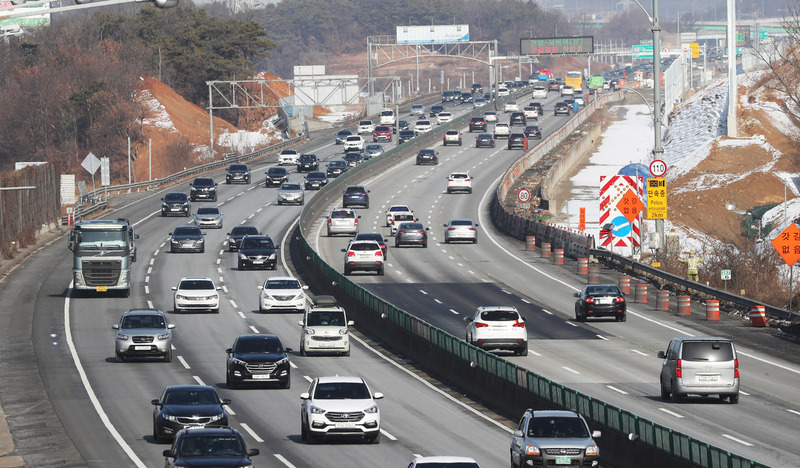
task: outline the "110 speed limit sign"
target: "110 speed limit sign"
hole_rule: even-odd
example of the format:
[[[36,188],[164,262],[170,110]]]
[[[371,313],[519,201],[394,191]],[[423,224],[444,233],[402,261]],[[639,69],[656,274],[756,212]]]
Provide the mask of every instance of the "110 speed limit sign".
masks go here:
[[[517,197],[519,202],[523,203],[527,203],[529,202],[531,198],[531,191],[525,188],[521,188],[518,192]]]

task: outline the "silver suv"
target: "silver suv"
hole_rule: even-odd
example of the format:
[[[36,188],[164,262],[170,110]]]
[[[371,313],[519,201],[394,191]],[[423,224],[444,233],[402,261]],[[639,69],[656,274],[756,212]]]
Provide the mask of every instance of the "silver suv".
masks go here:
[[[336,353],[346,356],[350,356],[349,327],[354,325],[354,321],[348,321],[345,309],[337,305],[335,297],[319,295],[314,300],[314,304],[306,309],[304,319],[297,323],[302,327],[300,347],[300,353],[305,356],[311,353]]]
[[[666,351],[658,351],[658,357],[664,360],[660,376],[661,399],[671,398],[675,402],[679,402],[685,395],[692,394],[704,396],[719,395],[721,400],[728,398],[733,405],[739,402],[739,370],[737,354],[734,345],[729,339],[718,337],[678,337],[671,340]]]
[[[170,362],[172,358],[171,342],[175,325],[167,322],[165,314],[160,310],[138,309],[126,311],[122,316],[119,323],[112,325],[112,329],[116,330],[115,341],[115,362],[122,362],[128,357],[163,357],[164,361]]]
[[[332,210],[327,220],[327,235],[330,237],[339,234],[356,235],[358,232],[358,219],[360,218],[355,211],[349,208],[339,208]]]
[[[511,466],[514,468],[526,466],[569,466],[590,467],[599,466],[599,448],[593,439],[601,436],[600,431],[591,431],[583,416],[573,411],[557,410],[536,411],[527,409],[521,419],[517,428],[513,433],[511,444]]]

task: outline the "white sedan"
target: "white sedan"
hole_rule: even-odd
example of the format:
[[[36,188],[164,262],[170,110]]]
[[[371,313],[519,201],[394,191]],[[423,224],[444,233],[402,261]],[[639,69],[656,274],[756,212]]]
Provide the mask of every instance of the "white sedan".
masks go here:
[[[442,125],[440,124],[451,122],[452,120],[452,114],[449,112],[440,112],[437,116],[437,125]]]
[[[414,130],[415,134],[419,135],[419,134],[431,132],[432,128],[431,122],[427,120],[418,120],[415,125]]]
[[[219,312],[220,303],[218,290],[222,289],[215,285],[212,279],[205,277],[184,277],[179,282],[178,287],[171,287],[174,292],[174,301],[173,312],[178,312],[189,309],[194,310],[209,310],[215,313]]]
[[[286,149],[279,154],[278,161],[280,165],[296,165],[299,159],[299,155],[296,150]]]
[[[266,279],[264,285],[257,288],[260,290],[259,299],[259,311],[264,312],[272,310],[292,310],[300,312],[305,311],[306,305],[306,291],[308,287],[301,284],[296,278],[290,277],[272,277]]]

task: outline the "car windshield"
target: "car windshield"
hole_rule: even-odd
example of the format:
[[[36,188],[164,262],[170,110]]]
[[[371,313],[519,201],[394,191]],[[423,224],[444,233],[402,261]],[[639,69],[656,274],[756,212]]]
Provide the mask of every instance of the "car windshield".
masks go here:
[[[356,251],[370,251],[379,250],[380,248],[378,245],[372,242],[357,242],[359,243],[354,243],[350,246],[349,250]]]
[[[252,226],[237,226],[232,229],[231,234],[232,236],[241,235],[257,235],[258,231],[256,227]]]
[[[425,461],[416,463],[415,467],[426,468],[479,468],[479,465],[475,462],[429,462]]]
[[[209,280],[201,279],[194,279],[190,280],[184,280],[180,282],[178,289],[183,290],[214,290],[215,288],[213,282]]]
[[[235,353],[248,354],[264,353],[271,354],[279,354],[283,353],[283,349],[279,339],[272,337],[254,337],[250,338],[237,340],[234,350]]]
[[[285,183],[281,185],[281,190],[295,190],[297,191],[302,190],[299,184],[295,183]]]
[[[353,212],[351,211],[333,211],[330,217],[333,218],[341,219],[348,218],[354,218],[355,216]]]
[[[176,227],[173,232],[173,236],[185,236],[194,235],[198,236],[202,234],[198,227],[190,226],[182,226],[180,227]]]
[[[391,212],[400,212],[409,211],[408,207],[406,206],[393,206],[389,208],[390,213]]]
[[[612,285],[607,286],[601,286],[587,287],[586,291],[586,295],[594,297],[601,296],[617,296],[621,295],[621,294],[617,287]]]
[[[274,247],[273,241],[267,237],[261,237],[251,238],[245,237],[242,242],[242,249],[273,249]]]
[[[311,172],[307,174],[306,178],[309,179],[324,179],[326,175],[322,172]]]
[[[423,155],[430,155],[435,154],[435,151],[432,149],[421,149],[418,154]]]
[[[247,166],[245,165],[231,165],[229,169],[232,172],[243,172],[247,171]]]
[[[509,310],[486,310],[481,312],[480,319],[486,321],[516,321],[519,317],[517,312]]]
[[[452,226],[472,226],[474,223],[470,220],[452,220],[450,224]]]
[[[315,155],[305,154],[300,156],[300,161],[305,162],[312,162],[316,160],[316,156]]]
[[[528,427],[528,437],[541,438],[586,438],[590,436],[586,427],[580,419],[576,417],[535,417],[530,420]]]
[[[296,150],[292,150],[286,149],[288,150],[284,150],[280,153],[283,155],[296,155],[297,153],[297,151]]]
[[[187,200],[187,196],[183,193],[169,193],[165,195],[164,200],[166,202],[173,202],[171,203],[180,202],[184,202]]]
[[[213,186],[214,184],[213,179],[207,178],[199,178],[194,180],[193,185],[193,186],[197,187],[204,186],[202,187]]]
[[[329,168],[342,168],[344,165],[345,167],[345,162],[340,160],[333,160],[335,161],[330,161],[328,165]]]
[[[358,234],[355,239],[356,240],[373,240],[379,243],[385,242],[384,241],[381,235],[382,234],[376,233],[361,233],[363,234]]]
[[[217,215],[220,213],[218,208],[214,207],[199,207],[197,211],[198,216],[199,215]]]
[[[462,173],[455,173],[450,175],[450,178],[458,179],[462,179],[470,177],[466,174]]]
[[[229,435],[221,436],[206,436],[192,435],[181,438],[176,451],[179,457],[185,457],[231,456],[244,457],[244,448],[242,442],[238,437]]]
[[[309,313],[307,317],[307,326],[345,326],[345,319],[344,312],[340,311],[319,311]]]
[[[286,169],[284,168],[273,167],[268,170],[268,174],[272,176],[281,176],[286,174]]]
[[[328,383],[319,383],[316,387],[313,398],[323,400],[348,399],[370,399],[371,397],[367,388],[363,383],[347,382],[332,382]]]
[[[205,405],[220,404],[219,398],[215,391],[211,389],[199,388],[201,389],[194,388],[192,389],[170,389],[165,394],[162,403],[166,405]]]
[[[371,145],[367,145],[366,149],[369,150],[381,150],[383,147],[381,145],[375,144],[369,144]]]
[[[271,279],[266,282],[264,289],[301,289],[301,286],[298,280],[292,279]]]
[[[127,315],[123,318],[122,323],[120,328],[125,329],[164,329],[166,326],[164,318],[158,315],[149,315]]]
[[[399,229],[404,230],[422,230],[424,229],[422,224],[420,223],[404,223],[399,226]]]

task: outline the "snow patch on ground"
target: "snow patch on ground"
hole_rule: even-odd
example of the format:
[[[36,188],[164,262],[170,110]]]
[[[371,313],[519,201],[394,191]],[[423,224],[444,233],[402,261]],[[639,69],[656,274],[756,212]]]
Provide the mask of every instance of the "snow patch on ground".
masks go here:
[[[143,89],[138,92],[138,101],[149,111],[146,117],[142,121],[143,125],[153,126],[157,128],[169,130],[173,132],[177,132],[174,127],[174,125],[165,107],[153,95],[148,89]]]

